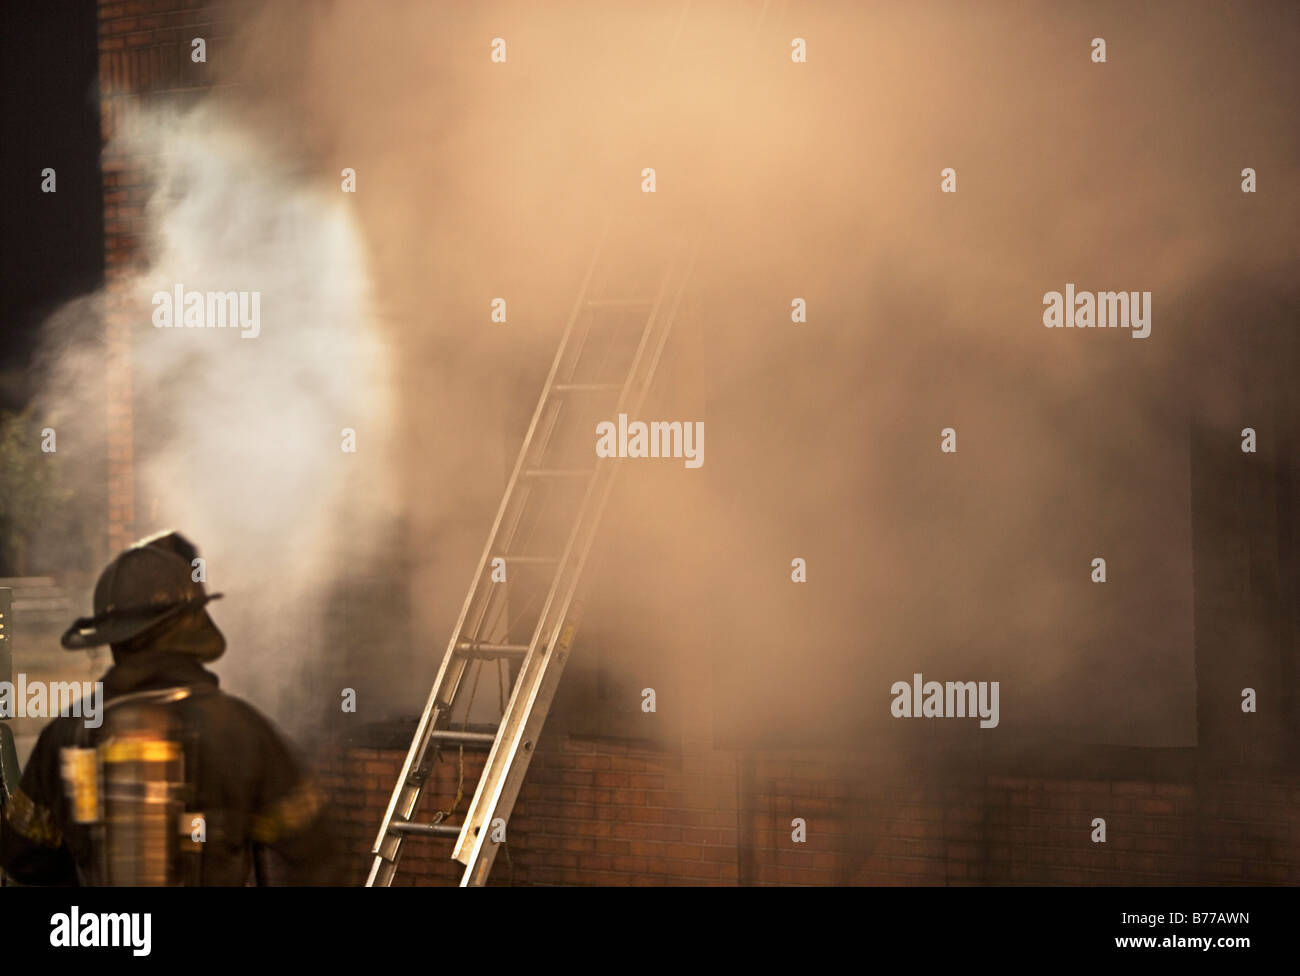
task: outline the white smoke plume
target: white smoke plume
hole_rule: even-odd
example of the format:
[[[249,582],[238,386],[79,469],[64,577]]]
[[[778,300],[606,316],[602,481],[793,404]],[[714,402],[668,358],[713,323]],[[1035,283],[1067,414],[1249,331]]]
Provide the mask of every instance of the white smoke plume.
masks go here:
[[[304,649],[320,656],[329,645],[327,607],[343,567],[364,564],[367,544],[381,538],[393,510],[386,455],[392,408],[388,393],[390,364],[369,292],[365,253],[346,205],[309,187],[294,171],[211,106],[184,113],[136,112],[107,153],[146,162],[154,189],[147,206],[142,260],[110,293],[82,301],[50,322],[46,355],[52,366],[42,399],[66,428],[95,423],[105,401],[105,372],[123,365],[107,352],[105,329],[127,330],[133,409],[137,536],[175,527],[198,545],[205,560],[208,591],[226,594],[209,609],[228,638],[229,651],[216,668],[235,692],[276,711],[291,725],[310,677],[302,666]],[[258,329],[183,327],[180,308],[173,328],[155,326],[153,296],[180,285],[187,292],[257,292],[261,300]],[[356,452],[344,452],[344,428],[355,432]],[[88,482],[103,469],[87,467]],[[85,499],[98,496],[87,483]]]

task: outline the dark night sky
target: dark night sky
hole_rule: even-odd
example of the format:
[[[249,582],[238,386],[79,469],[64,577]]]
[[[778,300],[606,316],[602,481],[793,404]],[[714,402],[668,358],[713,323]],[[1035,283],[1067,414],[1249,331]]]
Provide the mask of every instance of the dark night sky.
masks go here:
[[[96,7],[94,0],[42,0],[38,3],[8,3],[0,16],[0,105],[4,202],[0,210],[0,252],[3,256],[3,275],[0,279],[0,409],[19,409],[33,392],[27,369],[40,321],[62,302],[96,288],[103,277],[103,235],[99,165],[99,116],[97,96]],[[48,166],[57,170],[57,193],[41,193],[41,171]]]

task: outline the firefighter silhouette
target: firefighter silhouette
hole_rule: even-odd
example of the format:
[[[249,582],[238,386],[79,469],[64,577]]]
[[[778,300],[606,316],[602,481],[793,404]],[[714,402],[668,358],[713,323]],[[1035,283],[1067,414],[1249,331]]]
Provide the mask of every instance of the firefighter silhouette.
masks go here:
[[[168,532],[140,541],[114,559],[99,578],[94,593],[94,617],[78,619],[62,636],[63,647],[73,651],[109,643],[115,663],[102,678],[104,695],[102,726],[90,729],[82,717],[56,717],[43,730],[3,815],[3,865],[9,877],[23,884],[144,885],[240,885],[262,881],[262,852],[268,848],[279,853],[287,882],[314,883],[335,880],[325,875],[332,847],[321,819],[322,798],[271,724],[249,705],[219,690],[217,677],[202,665],[221,657],[226,642],[205,608],[218,597],[192,578],[197,549],[179,533]]]

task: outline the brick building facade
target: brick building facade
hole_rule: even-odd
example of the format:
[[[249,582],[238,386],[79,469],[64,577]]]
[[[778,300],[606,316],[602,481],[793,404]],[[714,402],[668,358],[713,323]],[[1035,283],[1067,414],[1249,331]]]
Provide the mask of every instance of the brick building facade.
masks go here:
[[[715,749],[704,739],[670,752],[571,737],[555,725],[543,735],[509,826],[508,857],[497,856],[493,883],[646,885],[651,884],[1108,884],[1296,884],[1300,879],[1300,779],[1294,772],[1239,766],[1200,767],[1193,750],[1139,756],[1125,751],[1057,755],[1056,772],[1004,759],[977,761],[955,769],[951,758],[917,757],[914,773],[874,771],[854,755],[800,751],[751,754]],[[351,747],[324,765],[340,822],[354,852],[368,851],[404,754],[395,735],[387,748]],[[397,881],[402,884],[455,883],[459,876],[442,840],[408,842]],[[454,798],[458,771],[455,757],[441,764],[425,813]],[[1107,843],[1091,842],[1095,817],[1106,819]],[[807,824],[806,843],[791,840],[794,817]],[[481,761],[466,756],[465,782],[472,785]],[[358,881],[364,876],[363,857],[358,858]]]
[[[208,63],[191,60],[191,40],[202,36],[212,58],[232,34],[241,6],[232,4],[209,4],[179,0],[132,0],[99,4],[99,94],[102,138],[107,148],[128,122],[130,105],[146,105],[157,99],[181,105],[212,90],[212,78]],[[113,304],[147,241],[144,237],[144,208],[151,191],[144,163],[109,150],[102,160],[105,249],[105,285],[109,303],[107,318],[107,387],[106,417],[109,552],[118,552],[137,537],[132,410],[129,321]]]
[[[494,881],[536,884],[1280,884],[1300,884],[1300,784],[1296,747],[1296,456],[1279,450],[1252,473],[1230,456],[1232,441],[1211,437],[1196,441],[1193,470],[1200,745],[1193,749],[1009,746],[966,754],[919,750],[882,768],[856,753],[723,750],[712,741],[709,681],[695,682],[679,729],[654,745],[587,733],[575,717],[594,704],[580,695],[561,701],[548,724],[510,824],[507,854],[497,858]],[[235,30],[245,6],[182,0],[111,0],[99,5],[100,102],[105,143],[119,130],[129,100],[192,99],[211,88],[209,68],[189,58],[191,38],[204,36],[210,61]],[[414,724],[397,721],[322,741],[315,758],[360,879]],[[110,547],[116,551],[135,536],[129,322],[111,316],[108,415]],[[113,296],[145,242],[142,209],[150,193],[141,161],[108,154],[103,163],[107,288]],[[1225,662],[1246,659],[1255,682],[1290,697],[1251,733],[1229,703],[1242,669]],[[454,882],[445,840],[408,841],[398,881],[405,883]],[[436,789],[426,790],[426,813],[473,789],[482,754],[466,753],[462,770],[455,754],[437,768]],[[1274,621],[1238,647],[1239,615]],[[1277,418],[1284,445],[1295,446],[1295,413]],[[1106,819],[1106,843],[1092,842],[1092,820]],[[793,819],[806,821],[807,842],[792,842]],[[1240,536],[1224,537],[1223,526],[1236,526]]]

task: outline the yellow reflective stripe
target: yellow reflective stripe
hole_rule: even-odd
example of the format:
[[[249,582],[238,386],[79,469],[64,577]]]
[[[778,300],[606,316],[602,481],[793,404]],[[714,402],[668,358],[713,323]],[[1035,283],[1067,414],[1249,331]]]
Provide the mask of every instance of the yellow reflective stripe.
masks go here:
[[[157,739],[116,739],[100,747],[103,761],[109,763],[139,761],[168,761],[180,758],[182,754],[181,746],[175,742]]]
[[[254,840],[260,843],[272,843],[282,838],[296,834],[312,822],[323,806],[323,798],[309,778],[303,778],[295,789],[274,804],[268,811],[253,818],[250,832]]]
[[[52,810],[35,803],[19,788],[11,796],[5,811],[5,818],[15,832],[27,840],[43,846],[58,848],[62,842],[62,833],[54,823]]]

